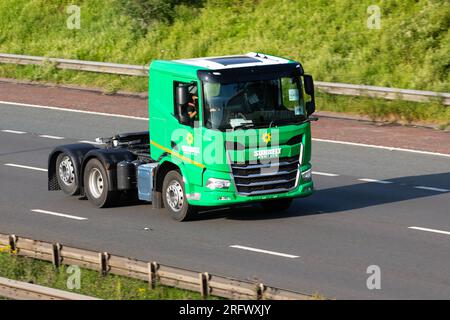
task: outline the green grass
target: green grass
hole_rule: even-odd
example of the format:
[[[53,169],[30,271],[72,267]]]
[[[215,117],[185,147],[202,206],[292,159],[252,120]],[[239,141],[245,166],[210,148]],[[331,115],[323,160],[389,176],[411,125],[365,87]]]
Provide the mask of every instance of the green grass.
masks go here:
[[[148,283],[140,280],[113,275],[102,277],[98,272],[81,268],[81,288],[73,290],[72,292],[104,299],[123,300],[196,300],[201,299],[200,294],[184,290],[162,286],[157,286],[154,290],[148,289]],[[63,266],[56,271],[51,263],[39,260],[18,256],[4,252],[0,254],[0,276],[14,280],[31,283],[67,291],[72,291],[67,288],[67,281],[70,274],[66,273],[67,267]]]
[[[139,24],[123,6],[128,0],[80,0],[75,3],[81,7],[81,30],[70,30],[65,26],[68,15],[65,10],[72,0],[1,0],[0,5],[0,52],[143,65],[155,59],[167,59],[232,54],[255,51],[288,57],[301,61],[306,71],[318,80],[446,92],[450,92],[450,2],[445,0],[364,0],[360,1],[344,0],[329,1],[323,0],[308,1],[292,0],[198,0],[196,6],[176,5],[169,22],[153,21],[144,29],[136,28]],[[143,92],[148,88],[146,78],[104,75],[71,71],[56,71],[52,65],[42,67],[1,65],[0,76],[48,82],[100,87],[110,94],[120,90]],[[448,121],[448,112],[435,103],[428,107],[424,104],[406,103],[393,103],[377,100],[343,97],[329,97],[319,102],[319,109],[368,114],[379,118],[389,115],[407,122],[415,120],[436,121],[444,126]],[[378,5],[381,10],[381,30],[367,28],[368,5]]]
[[[154,22],[145,32],[137,32],[131,17],[125,14],[116,0],[80,0],[76,2],[81,8],[81,30],[70,30],[65,26],[68,15],[65,11],[67,5],[73,2],[68,0],[1,0],[0,5],[0,52],[123,63],[148,64],[150,60],[240,53],[250,51],[260,51],[302,60],[306,70],[320,80],[450,92],[450,2],[443,0],[405,0],[401,1],[375,0],[352,1],[348,0],[327,1],[323,0],[308,1],[278,0],[205,0],[200,8],[190,8],[186,5],[176,6],[172,24]],[[369,5],[378,5],[381,10],[381,30],[368,29],[366,23],[368,15],[366,11]]]

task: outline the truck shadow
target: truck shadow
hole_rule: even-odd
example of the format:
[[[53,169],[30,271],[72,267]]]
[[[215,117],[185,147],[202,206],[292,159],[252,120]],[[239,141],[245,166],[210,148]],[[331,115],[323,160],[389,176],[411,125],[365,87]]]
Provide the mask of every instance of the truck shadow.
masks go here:
[[[231,208],[219,211],[216,210],[203,213],[201,219],[206,219],[225,218],[235,220],[255,220],[274,219],[323,214],[329,214],[383,205],[416,199],[426,198],[450,193],[449,191],[438,191],[418,189],[415,186],[424,186],[443,189],[450,190],[450,172],[416,176],[401,177],[392,179],[387,179],[393,184],[382,184],[363,182],[354,179],[354,184],[318,189],[311,197],[295,200],[289,210],[283,212],[279,211],[267,211],[255,205],[251,207],[239,208]]]

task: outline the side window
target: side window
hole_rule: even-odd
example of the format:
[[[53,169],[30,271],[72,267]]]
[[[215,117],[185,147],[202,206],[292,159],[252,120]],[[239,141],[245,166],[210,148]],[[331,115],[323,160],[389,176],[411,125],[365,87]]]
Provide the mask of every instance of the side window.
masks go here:
[[[184,124],[189,125],[193,127],[195,122],[199,120],[198,87],[196,83],[190,83],[174,81],[174,97],[176,96],[177,88],[180,87],[185,87],[187,92],[186,98],[182,105],[178,105],[177,100],[178,99],[174,99],[174,113],[180,121],[180,112]]]
[[[303,101],[302,88],[300,82],[295,78],[281,78],[282,96],[283,106],[287,109],[295,112],[295,115],[304,115],[304,105]]]

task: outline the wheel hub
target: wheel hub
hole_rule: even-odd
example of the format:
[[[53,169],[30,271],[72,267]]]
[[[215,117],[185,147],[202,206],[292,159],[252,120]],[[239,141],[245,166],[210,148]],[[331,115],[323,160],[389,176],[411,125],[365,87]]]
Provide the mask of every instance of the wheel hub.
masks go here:
[[[174,180],[169,185],[166,191],[166,198],[167,202],[171,208],[172,210],[177,212],[181,210],[183,206],[184,202],[183,188],[179,182]]]
[[[75,179],[74,167],[71,159],[67,156],[65,156],[59,165],[59,175],[61,179],[66,185],[70,185],[74,183]]]
[[[104,182],[102,174],[99,169],[95,168],[93,168],[90,173],[89,178],[89,189],[91,193],[94,198],[100,198],[103,192],[104,184]]]

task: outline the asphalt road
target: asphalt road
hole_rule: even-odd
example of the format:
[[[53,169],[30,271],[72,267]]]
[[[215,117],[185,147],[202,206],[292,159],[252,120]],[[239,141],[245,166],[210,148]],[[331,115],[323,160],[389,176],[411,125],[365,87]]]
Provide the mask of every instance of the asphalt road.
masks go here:
[[[288,212],[265,213],[255,207],[204,213],[201,220],[183,223],[176,223],[162,210],[153,210],[150,205],[138,205],[107,209],[96,209],[88,202],[56,192],[48,192],[46,171],[36,170],[46,168],[48,152],[56,145],[83,140],[93,141],[97,136],[109,136],[117,132],[147,130],[147,121],[79,113],[4,105],[0,105],[0,233],[9,233],[122,255],[243,279],[257,279],[271,285],[307,293],[318,293],[330,298],[345,299],[450,299],[450,158],[444,157],[320,142],[314,142],[313,153],[314,178],[317,191],[312,197],[297,200]],[[367,268],[372,265],[380,266],[381,273],[381,290],[369,290],[366,284]],[[37,209],[85,218],[79,220],[30,211]],[[261,249],[269,252],[244,251],[242,247]]]

